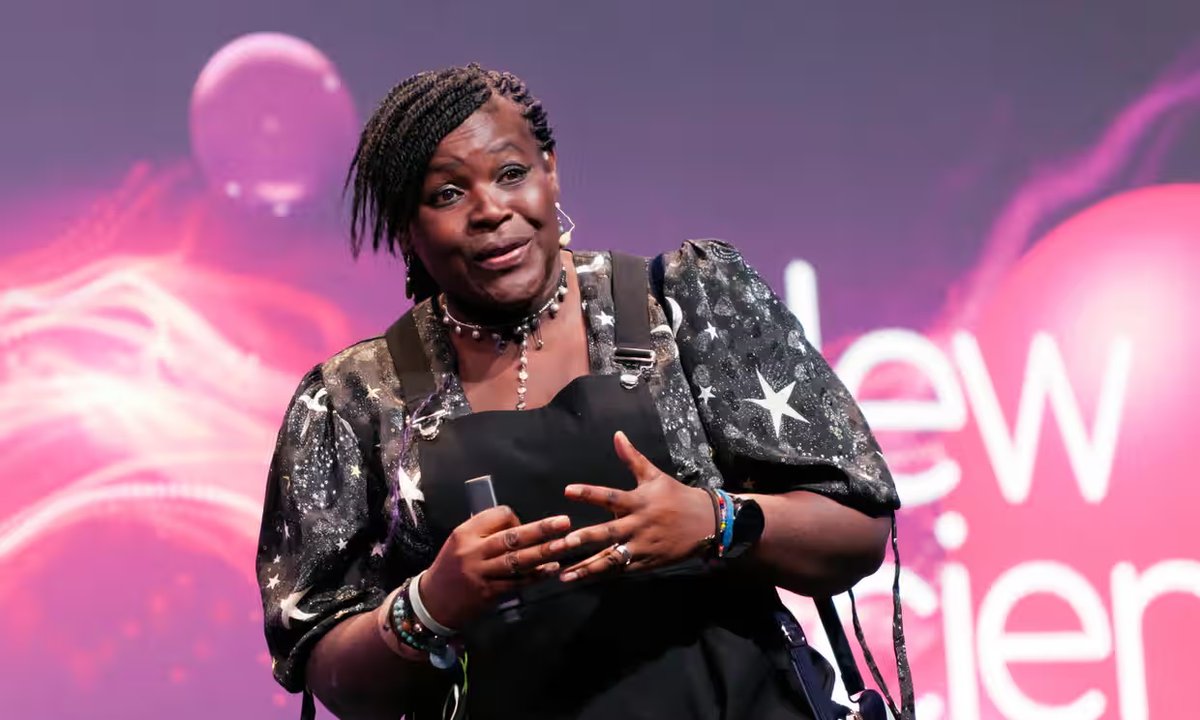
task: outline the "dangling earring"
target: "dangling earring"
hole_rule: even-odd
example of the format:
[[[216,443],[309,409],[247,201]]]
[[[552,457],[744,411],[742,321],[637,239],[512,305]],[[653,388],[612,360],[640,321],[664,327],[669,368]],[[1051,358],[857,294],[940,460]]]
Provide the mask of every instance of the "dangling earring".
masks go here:
[[[570,244],[572,232],[575,227],[575,224],[568,214],[562,208],[559,202],[555,202],[556,211],[560,214],[559,223],[560,236],[559,241],[560,247],[566,247]],[[570,226],[564,229],[563,217]]]
[[[412,256],[411,252],[405,252],[403,256],[406,268],[405,273],[405,294],[407,298],[412,299],[414,295],[412,279]]]

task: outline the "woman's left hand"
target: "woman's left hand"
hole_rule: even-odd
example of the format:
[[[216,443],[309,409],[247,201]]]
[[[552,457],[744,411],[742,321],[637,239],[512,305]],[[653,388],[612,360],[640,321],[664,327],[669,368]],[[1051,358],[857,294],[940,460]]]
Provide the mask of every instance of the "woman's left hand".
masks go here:
[[[564,491],[567,498],[609,509],[617,517],[610,521],[574,531],[561,540],[568,548],[604,543],[609,547],[564,570],[559,577],[565,583],[585,577],[613,571],[647,569],[673,564],[693,556],[708,545],[703,541],[715,532],[715,518],[711,499],[706,491],[685,485],[659,469],[637,450],[621,431],[614,435],[615,452],[634,475],[638,487],[630,491],[590,485],[568,485]],[[618,550],[617,545],[625,546],[625,554]]]

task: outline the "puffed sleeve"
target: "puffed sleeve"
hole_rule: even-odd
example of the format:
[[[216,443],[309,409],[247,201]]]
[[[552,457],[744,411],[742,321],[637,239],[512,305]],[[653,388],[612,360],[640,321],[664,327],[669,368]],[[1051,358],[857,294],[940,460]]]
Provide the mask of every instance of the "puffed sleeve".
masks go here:
[[[378,511],[373,511],[368,500],[371,474],[363,458],[360,444],[350,424],[332,406],[318,366],[304,377],[286,413],[269,470],[256,563],[263,605],[266,638],[275,678],[288,691],[299,692],[305,688],[305,667],[310,650],[324,634],[346,616],[377,607],[387,594],[371,544],[380,537]]]
[[[732,487],[760,492],[781,492],[797,489],[812,490],[873,515],[886,514],[900,506],[891,475],[859,407],[819,352],[808,342],[799,321],[734,247],[718,240],[686,242],[679,251],[662,256],[662,293],[675,325],[679,357],[719,467]]]

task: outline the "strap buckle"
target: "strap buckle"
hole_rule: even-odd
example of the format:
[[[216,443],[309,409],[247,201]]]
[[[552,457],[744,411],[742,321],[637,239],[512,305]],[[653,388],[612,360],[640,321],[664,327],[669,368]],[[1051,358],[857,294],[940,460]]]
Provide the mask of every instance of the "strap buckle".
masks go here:
[[[649,366],[653,365],[656,360],[656,353],[653,349],[648,349],[629,347],[617,347],[614,351],[614,360],[619,363],[636,365]]]
[[[613,356],[614,363],[623,367],[620,376],[621,385],[626,389],[633,389],[643,377],[645,377],[656,362],[657,356],[655,350],[633,347],[616,347]]]

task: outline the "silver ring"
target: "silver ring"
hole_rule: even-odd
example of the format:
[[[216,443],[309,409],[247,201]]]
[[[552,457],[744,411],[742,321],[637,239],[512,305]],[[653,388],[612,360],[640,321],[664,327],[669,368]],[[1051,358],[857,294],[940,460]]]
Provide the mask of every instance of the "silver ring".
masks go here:
[[[621,556],[621,566],[628,566],[633,561],[633,555],[625,543],[620,543],[613,546],[612,550]]]

